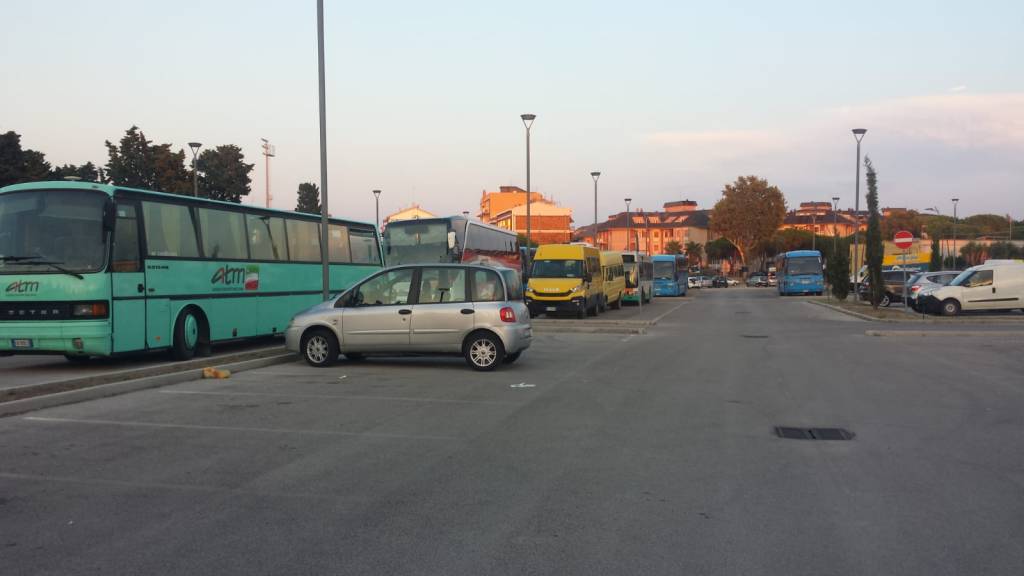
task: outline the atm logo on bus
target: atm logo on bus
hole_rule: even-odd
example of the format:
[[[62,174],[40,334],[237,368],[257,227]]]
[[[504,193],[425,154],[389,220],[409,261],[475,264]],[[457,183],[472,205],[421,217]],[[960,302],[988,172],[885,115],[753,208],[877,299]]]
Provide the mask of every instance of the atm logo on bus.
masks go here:
[[[10,283],[6,288],[5,294],[32,294],[37,293],[40,287],[40,283],[37,281],[28,281],[21,280]]]
[[[226,287],[226,289],[235,289],[242,288],[247,291],[259,290],[259,265],[250,265],[242,267],[223,266],[217,269],[211,278],[211,284]]]

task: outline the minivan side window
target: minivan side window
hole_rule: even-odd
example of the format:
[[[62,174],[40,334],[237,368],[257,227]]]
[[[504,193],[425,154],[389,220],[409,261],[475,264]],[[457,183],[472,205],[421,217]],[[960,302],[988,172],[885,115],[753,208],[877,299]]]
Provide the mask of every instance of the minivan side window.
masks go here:
[[[524,297],[522,287],[522,283],[518,274],[512,270],[502,270],[501,275],[505,281],[506,288],[508,293],[506,298],[509,300],[522,300]]]
[[[974,273],[968,278],[964,284],[967,287],[976,287],[991,286],[993,283],[993,270],[979,270]]]
[[[475,270],[472,275],[473,281],[473,301],[477,302],[500,301],[504,300],[502,284],[497,272],[489,270]]]
[[[400,269],[382,273],[366,281],[355,289],[352,296],[350,306],[375,306],[408,304],[413,274],[413,269]]]
[[[441,303],[466,302],[466,270],[462,268],[455,268],[439,267],[437,268],[423,268],[421,272],[420,288],[417,303],[422,304]]]

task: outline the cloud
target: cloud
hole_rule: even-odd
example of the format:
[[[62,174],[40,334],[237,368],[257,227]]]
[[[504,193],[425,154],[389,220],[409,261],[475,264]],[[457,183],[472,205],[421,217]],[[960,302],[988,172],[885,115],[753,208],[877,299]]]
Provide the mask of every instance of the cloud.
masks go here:
[[[963,85],[959,85],[949,88],[949,92],[957,93],[958,92],[963,92],[967,90],[967,86]]]

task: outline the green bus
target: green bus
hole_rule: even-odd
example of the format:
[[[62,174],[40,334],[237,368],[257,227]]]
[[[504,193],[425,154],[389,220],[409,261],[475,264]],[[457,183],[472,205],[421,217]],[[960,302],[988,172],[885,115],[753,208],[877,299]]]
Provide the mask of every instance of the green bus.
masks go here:
[[[88,182],[38,182],[0,187],[0,354],[62,354],[71,360],[159,349],[169,350],[177,360],[208,354],[212,343],[283,333],[293,315],[323,300],[319,215],[280,211],[224,202]],[[375,225],[332,219],[329,226],[330,292],[338,293],[383,266]]]

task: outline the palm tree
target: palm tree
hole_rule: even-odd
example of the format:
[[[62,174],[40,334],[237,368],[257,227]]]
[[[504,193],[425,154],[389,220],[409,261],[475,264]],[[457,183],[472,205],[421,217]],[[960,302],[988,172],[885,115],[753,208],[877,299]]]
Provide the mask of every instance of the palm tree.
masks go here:
[[[704,249],[702,244],[691,240],[686,242],[685,247],[685,253],[686,253],[688,262],[692,265],[699,264],[702,262]]]

